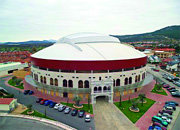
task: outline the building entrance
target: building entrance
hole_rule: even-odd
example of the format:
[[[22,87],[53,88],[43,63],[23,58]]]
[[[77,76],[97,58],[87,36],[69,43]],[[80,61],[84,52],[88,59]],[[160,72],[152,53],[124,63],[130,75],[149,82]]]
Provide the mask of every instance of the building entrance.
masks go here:
[[[91,81],[91,94],[92,104],[95,104],[97,99],[101,100],[104,99],[108,101],[109,102],[113,103],[113,80],[109,79],[105,80],[97,81]]]

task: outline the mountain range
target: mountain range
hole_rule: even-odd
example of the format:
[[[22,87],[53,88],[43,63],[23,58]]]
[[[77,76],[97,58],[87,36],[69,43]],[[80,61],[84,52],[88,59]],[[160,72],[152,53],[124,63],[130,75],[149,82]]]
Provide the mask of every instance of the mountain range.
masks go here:
[[[157,30],[153,32],[145,33],[141,34],[127,35],[110,35],[116,37],[122,42],[131,42],[146,41],[158,41],[171,40],[175,40],[179,41],[180,39],[180,25],[173,25],[175,26],[170,26],[163,28],[159,30]]]
[[[130,42],[147,41],[172,41],[172,40],[176,41],[180,41],[180,25],[176,25],[172,26],[169,26],[153,32],[139,34],[127,35],[109,35],[115,37],[116,37],[122,42]],[[57,41],[52,39],[50,40],[45,40],[39,41],[35,40],[19,42],[10,42],[0,43],[2,45],[19,45],[24,44],[22,45],[35,44],[52,44],[56,42]]]

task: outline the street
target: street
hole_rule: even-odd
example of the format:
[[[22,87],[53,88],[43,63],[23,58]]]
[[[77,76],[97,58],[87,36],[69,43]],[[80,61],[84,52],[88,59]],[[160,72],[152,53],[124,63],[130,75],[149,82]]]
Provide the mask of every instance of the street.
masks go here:
[[[87,123],[84,121],[84,118],[80,118],[76,116],[76,117],[71,116],[71,114],[64,114],[63,112],[59,112],[56,110],[52,108],[50,108],[46,106],[38,104],[34,101],[36,101],[36,97],[27,95],[25,95],[21,92],[17,90],[5,85],[4,83],[5,79],[3,79],[8,77],[0,77],[0,87],[2,87],[8,91],[9,93],[14,94],[14,98],[17,98],[17,101],[22,104],[26,105],[31,104],[33,105],[33,109],[38,111],[39,112],[44,113],[46,108],[46,114],[47,116],[56,120],[63,123],[80,130],[89,129],[95,129],[94,123],[94,119],[90,120],[92,121]]]

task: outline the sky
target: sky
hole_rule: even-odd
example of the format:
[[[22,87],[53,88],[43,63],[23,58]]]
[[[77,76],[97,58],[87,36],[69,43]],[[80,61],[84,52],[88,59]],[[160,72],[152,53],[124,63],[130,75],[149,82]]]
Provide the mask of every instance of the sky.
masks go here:
[[[95,32],[97,33],[118,35],[135,34],[149,32],[157,30],[167,26],[176,25],[180,25],[180,0],[0,0],[0,42],[13,41],[41,40],[55,39],[56,40],[64,36],[75,33],[82,32]]]

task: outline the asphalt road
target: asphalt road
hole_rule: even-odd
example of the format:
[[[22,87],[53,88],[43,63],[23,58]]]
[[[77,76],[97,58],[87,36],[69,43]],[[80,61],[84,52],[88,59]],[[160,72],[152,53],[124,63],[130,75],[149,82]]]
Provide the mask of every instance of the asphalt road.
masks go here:
[[[0,117],[0,129],[3,130],[27,130],[25,129],[30,128],[32,130],[64,130],[60,128],[53,125],[47,124],[42,122],[29,119],[18,118],[14,117]]]
[[[157,68],[161,71],[157,72],[156,72],[152,70],[151,70],[150,66],[152,65],[147,65],[147,69],[149,73],[150,73],[156,78],[166,83],[166,84],[170,84],[168,85],[176,87],[176,89],[180,90],[180,88],[176,85],[171,82],[170,82],[162,77],[163,72],[164,73],[171,74],[167,72],[159,68]]]
[[[180,121],[180,112],[173,127],[172,130],[180,130],[180,123],[179,125]]]
[[[68,125],[75,128],[79,130],[87,130],[92,129],[90,130],[95,130],[94,121],[94,119],[91,120],[91,122],[85,122],[83,118],[74,117],[69,114],[65,114],[62,112],[58,112],[57,110],[50,108],[47,106],[41,105],[36,103],[36,97],[27,95],[25,95],[21,92],[17,90],[5,85],[4,82],[5,80],[3,79],[8,77],[0,77],[0,87],[2,87],[8,91],[9,93],[14,94],[15,97],[19,103],[26,105],[31,104],[33,105],[33,109],[38,111],[39,112],[44,113],[46,108],[46,114],[47,116],[52,118],[58,121]]]

